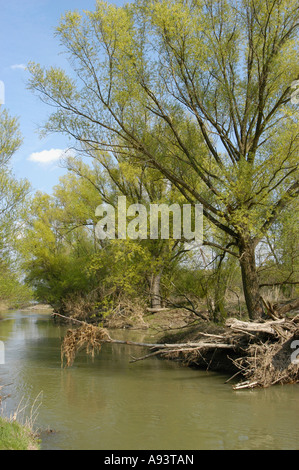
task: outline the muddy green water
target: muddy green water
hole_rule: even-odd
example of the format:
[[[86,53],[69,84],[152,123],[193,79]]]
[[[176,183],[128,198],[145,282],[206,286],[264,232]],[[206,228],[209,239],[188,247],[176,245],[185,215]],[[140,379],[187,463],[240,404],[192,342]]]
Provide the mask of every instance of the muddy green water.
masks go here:
[[[4,315],[4,320],[0,322],[0,339],[5,345],[5,364],[0,366],[0,385],[9,384],[2,391],[2,395],[11,395],[2,404],[4,414],[9,415],[18,408],[25,408],[21,415],[30,415],[32,404],[35,411],[39,405],[35,426],[42,430],[42,449],[47,450],[134,450],[275,449],[299,449],[299,386],[274,387],[264,390],[234,392],[229,384],[225,384],[226,375],[186,368],[179,364],[154,358],[130,364],[130,355],[137,356],[142,355],[140,348],[117,345],[104,345],[101,353],[93,362],[82,353],[71,369],[62,369],[60,361],[60,344],[66,328],[54,324],[49,316],[41,312],[11,312]],[[145,332],[113,331],[113,337],[141,340],[150,339]],[[47,433],[46,428],[56,432]]]

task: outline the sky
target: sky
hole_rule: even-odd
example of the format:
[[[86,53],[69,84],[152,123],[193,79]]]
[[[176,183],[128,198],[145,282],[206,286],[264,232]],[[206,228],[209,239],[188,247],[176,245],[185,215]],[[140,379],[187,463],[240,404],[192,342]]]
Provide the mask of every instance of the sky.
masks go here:
[[[59,183],[59,178],[67,171],[60,166],[59,158],[62,152],[67,149],[69,142],[65,136],[55,134],[42,139],[39,135],[38,128],[45,122],[51,111],[49,107],[41,102],[37,96],[27,89],[29,76],[26,66],[30,61],[39,63],[43,66],[58,66],[68,71],[68,63],[66,58],[62,53],[58,38],[54,36],[55,29],[58,25],[61,17],[68,10],[95,10],[95,0],[0,0],[0,104],[1,102],[1,84],[4,84],[4,107],[9,111],[10,115],[18,117],[23,140],[23,144],[13,157],[13,170],[17,178],[26,178],[31,182],[33,192],[37,190],[51,193],[54,186]],[[123,4],[123,0],[115,0],[110,2],[119,5]]]

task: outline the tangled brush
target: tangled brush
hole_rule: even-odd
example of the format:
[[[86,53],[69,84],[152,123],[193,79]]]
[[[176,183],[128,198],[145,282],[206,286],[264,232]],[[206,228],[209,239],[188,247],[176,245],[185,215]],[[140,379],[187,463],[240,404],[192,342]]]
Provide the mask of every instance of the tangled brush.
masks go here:
[[[133,327],[136,329],[147,329],[148,326],[144,319],[145,306],[137,302],[132,301],[128,299],[121,299],[118,303],[113,309],[107,318],[105,318],[105,325],[109,328],[117,329],[118,328],[129,328]]]
[[[242,370],[243,376],[247,380],[235,386],[236,389],[244,388],[267,387],[277,384],[299,383],[299,365],[297,361],[292,362],[292,345],[299,340],[299,328],[291,335],[286,335],[279,337],[275,343],[270,341],[250,344],[246,351],[246,355],[235,362],[238,367]]]
[[[110,342],[111,340],[107,330],[88,324],[83,324],[83,326],[73,330],[72,329],[68,330],[64,338],[61,349],[61,360],[63,365],[65,359],[66,363],[66,367],[72,366],[77,355],[80,350],[85,349],[87,354],[94,358],[95,354],[100,352],[101,348],[101,344],[104,342]]]

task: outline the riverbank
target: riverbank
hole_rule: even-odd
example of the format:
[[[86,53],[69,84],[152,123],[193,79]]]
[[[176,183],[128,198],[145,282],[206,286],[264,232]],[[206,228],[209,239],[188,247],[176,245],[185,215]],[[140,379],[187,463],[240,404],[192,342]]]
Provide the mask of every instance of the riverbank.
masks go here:
[[[280,315],[281,309],[276,311],[267,304],[270,319],[261,319],[255,322],[251,321],[242,321],[236,318],[228,318],[222,326],[196,319],[189,312],[183,319],[181,311],[176,312],[167,309],[163,309],[150,317],[152,321],[147,321],[148,316],[142,318],[141,328],[147,328],[165,333],[156,343],[132,342],[121,341],[122,344],[129,344],[148,348],[150,352],[132,361],[138,361],[154,356],[168,359],[177,360],[189,366],[233,374],[232,378],[238,376],[243,380],[234,386],[235,389],[245,388],[266,387],[277,384],[299,383],[299,375],[298,362],[294,358],[293,347],[297,344],[299,336],[299,316],[296,312],[298,305],[298,299],[287,306],[288,317]],[[121,343],[109,335],[109,320],[107,325],[95,325],[76,319],[71,319],[82,326],[68,331],[63,341],[62,348],[62,356],[65,360],[67,367],[72,366],[78,352],[83,348],[94,358],[95,353],[100,351],[102,343]],[[160,319],[164,316],[164,325],[158,324],[155,315]],[[289,314],[295,308],[294,316]],[[58,317],[67,318],[58,313]]]
[[[13,416],[26,405],[26,411],[16,417],[19,422],[33,421],[41,441],[41,450],[161,450],[168,448],[173,450],[268,449],[298,449],[298,385],[294,385],[257,390],[234,392],[231,386],[235,379],[226,384],[231,375],[182,366],[178,360],[157,360],[157,356],[133,363],[133,359],[152,351],[130,345],[131,342],[148,342],[157,341],[159,337],[148,330],[125,329],[109,331],[110,335],[117,340],[123,340],[126,344],[104,344],[100,353],[92,359],[81,350],[72,369],[61,368],[61,342],[68,330],[77,326],[67,322],[61,324],[43,312],[16,311],[5,314],[5,321],[0,323],[1,334],[6,346],[6,364],[0,367],[0,384],[7,384],[2,393],[6,397],[2,416]],[[189,333],[188,327],[181,330]]]
[[[14,420],[13,421],[0,417],[0,450],[40,450],[40,442],[36,436],[29,427],[23,425]]]

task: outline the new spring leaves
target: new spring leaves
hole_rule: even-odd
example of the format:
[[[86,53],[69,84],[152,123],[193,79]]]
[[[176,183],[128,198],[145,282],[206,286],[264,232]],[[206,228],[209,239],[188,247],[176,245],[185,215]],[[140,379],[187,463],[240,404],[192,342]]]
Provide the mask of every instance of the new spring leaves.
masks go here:
[[[130,205],[127,209],[127,199],[125,195],[118,197],[117,208],[109,204],[102,204],[96,208],[95,216],[103,218],[96,224],[96,235],[99,240],[110,239],[130,239],[134,240],[141,239],[170,239],[170,238],[189,241],[193,240],[197,243],[202,244],[203,232],[203,210],[201,204],[192,205],[184,204],[182,208],[179,204],[166,205],[168,204],[149,204],[149,212],[145,205],[137,203]]]
[[[193,240],[202,245],[203,237],[203,209],[201,204],[195,204],[192,211],[192,205],[184,204],[182,208],[179,204],[166,205],[168,204],[149,204],[149,214],[146,206],[138,203],[130,205],[127,210],[127,205],[126,196],[120,196],[118,199],[117,209],[113,206],[109,204],[102,204],[97,207],[95,215],[103,218],[97,223],[96,230],[96,235],[98,239],[125,239],[129,238],[134,240],[139,239],[168,239],[172,236],[173,239],[183,239],[189,241]],[[292,104],[299,104],[299,80],[296,80],[291,83],[290,87],[293,91],[291,95],[291,100]],[[169,217],[172,212],[172,218]]]

